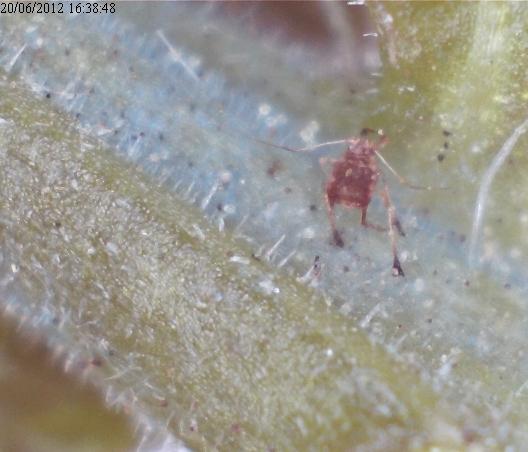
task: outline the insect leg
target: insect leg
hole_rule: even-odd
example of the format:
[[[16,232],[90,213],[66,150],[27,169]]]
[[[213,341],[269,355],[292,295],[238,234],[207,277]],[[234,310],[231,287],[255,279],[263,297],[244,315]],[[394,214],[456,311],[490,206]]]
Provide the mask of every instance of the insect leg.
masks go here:
[[[373,229],[380,232],[384,232],[387,231],[387,228],[374,224],[371,223],[367,221],[367,212],[368,206],[361,208],[361,225],[364,227]]]
[[[381,193],[384,205],[387,210],[388,218],[388,231],[391,242],[391,247],[393,255],[393,259],[392,274],[394,276],[405,276],[405,275],[400,263],[397,252],[397,241],[396,236],[394,231],[395,227],[400,233],[404,232],[401,229],[401,224],[397,218],[396,213],[394,206],[391,201],[387,184],[384,182],[384,187]]]
[[[339,247],[344,247],[344,242],[336,226],[336,222],[334,210],[334,206],[329,197],[328,190],[327,190],[324,197],[328,215],[329,220],[332,231],[332,235],[333,239],[335,245]]]

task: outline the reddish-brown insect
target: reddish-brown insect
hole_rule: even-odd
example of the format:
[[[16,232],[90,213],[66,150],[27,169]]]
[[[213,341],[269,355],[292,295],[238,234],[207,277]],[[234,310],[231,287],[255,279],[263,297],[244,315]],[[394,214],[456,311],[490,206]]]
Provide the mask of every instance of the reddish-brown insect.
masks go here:
[[[405,276],[398,257],[395,230],[401,235],[405,235],[391,200],[388,187],[378,166],[377,158],[397,177],[402,184],[414,189],[431,189],[431,187],[423,187],[410,184],[407,180],[399,175],[388,163],[378,151],[389,141],[382,132],[377,132],[380,138],[376,141],[368,140],[368,134],[376,131],[366,128],[361,131],[360,137],[327,142],[305,148],[295,149],[262,141],[265,144],[287,150],[291,152],[309,152],[324,146],[344,143],[348,146],[340,159],[320,158],[321,165],[332,163],[332,172],[326,183],[324,196],[331,228],[333,241],[339,248],[345,245],[336,225],[334,209],[336,205],[342,204],[346,207],[361,209],[361,225],[370,228],[381,231],[388,231],[393,257],[392,276]],[[388,219],[388,228],[372,224],[367,221],[367,209],[376,190],[377,184],[381,176],[383,182],[383,186],[379,193],[387,211]]]

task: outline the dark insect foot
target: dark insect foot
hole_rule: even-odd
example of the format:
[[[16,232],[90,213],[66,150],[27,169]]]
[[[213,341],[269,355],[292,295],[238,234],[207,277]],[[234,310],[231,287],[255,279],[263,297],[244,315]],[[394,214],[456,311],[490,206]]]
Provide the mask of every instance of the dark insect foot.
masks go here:
[[[393,227],[394,225],[398,231],[398,232],[401,236],[405,236],[405,233],[403,229],[399,220],[399,219],[396,218],[393,223]]]
[[[401,276],[404,277],[405,275],[398,258],[395,255],[393,262],[392,271],[392,275],[395,277]]]
[[[338,231],[334,231],[333,236],[333,243],[338,247],[343,248],[344,246],[344,242],[339,232]]]
[[[315,256],[313,267],[313,274],[314,278],[318,278],[320,276],[321,272],[321,265],[320,258],[319,256]]]

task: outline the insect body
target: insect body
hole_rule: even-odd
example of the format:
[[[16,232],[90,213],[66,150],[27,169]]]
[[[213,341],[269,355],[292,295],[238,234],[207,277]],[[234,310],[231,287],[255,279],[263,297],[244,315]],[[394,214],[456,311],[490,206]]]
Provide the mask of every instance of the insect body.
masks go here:
[[[401,236],[405,235],[391,200],[388,187],[378,166],[378,159],[397,177],[402,184],[415,189],[424,189],[428,190],[432,188],[413,185],[397,173],[382,156],[379,151],[388,141],[385,135],[378,131],[380,137],[378,141],[372,141],[368,139],[368,134],[375,131],[367,128],[362,130],[359,138],[353,138],[322,143],[314,146],[299,149],[295,149],[258,140],[265,144],[284,149],[293,152],[309,152],[324,146],[345,143],[348,147],[340,159],[320,158],[321,165],[328,163],[332,164],[331,174],[326,183],[324,196],[331,228],[333,241],[336,246],[343,247],[344,242],[336,226],[334,207],[340,204],[346,207],[361,209],[361,225],[370,228],[380,231],[388,231],[391,242],[391,248],[393,256],[392,272],[393,276],[405,276],[399,260],[396,245],[396,230]],[[387,211],[388,223],[387,228],[372,224],[367,221],[367,210],[381,177],[383,184],[379,194]]]
[[[346,150],[341,159],[332,159],[332,173],[326,184],[325,199],[335,244],[341,247],[345,245],[335,226],[334,208],[336,204],[342,204],[347,207],[354,207],[362,210],[361,225],[368,227],[366,216],[367,209],[375,190],[380,174],[377,164],[374,148],[367,139],[354,139],[349,142]],[[324,158],[319,161],[323,165],[330,160]]]
[[[344,247],[344,242],[336,226],[334,210],[335,205],[341,204],[346,207],[357,208],[361,210],[361,226],[383,231],[387,229],[367,222],[367,209],[376,190],[378,180],[382,176],[377,163],[377,151],[388,142],[383,134],[378,142],[371,142],[368,138],[369,129],[363,129],[360,138],[353,138],[347,141],[347,148],[341,159],[333,160],[332,173],[326,184],[325,199],[334,242],[337,246]],[[398,231],[401,235],[405,235],[396,214],[394,207],[391,201],[387,186],[384,181],[384,186],[380,194],[388,214],[388,229],[393,256],[392,275],[397,276],[405,276],[398,257],[394,229]],[[325,163],[326,159],[321,159],[321,164]]]

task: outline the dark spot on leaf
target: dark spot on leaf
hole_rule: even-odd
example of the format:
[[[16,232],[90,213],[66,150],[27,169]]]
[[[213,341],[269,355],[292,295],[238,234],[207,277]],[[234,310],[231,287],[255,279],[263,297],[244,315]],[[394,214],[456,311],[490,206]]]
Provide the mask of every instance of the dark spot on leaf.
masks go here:
[[[282,165],[280,161],[276,159],[277,160],[273,160],[269,167],[267,169],[267,175],[272,178],[275,177],[278,172],[282,169]]]
[[[101,367],[103,365],[103,361],[101,357],[96,357],[92,358],[91,362],[90,362],[93,366],[97,367]]]

